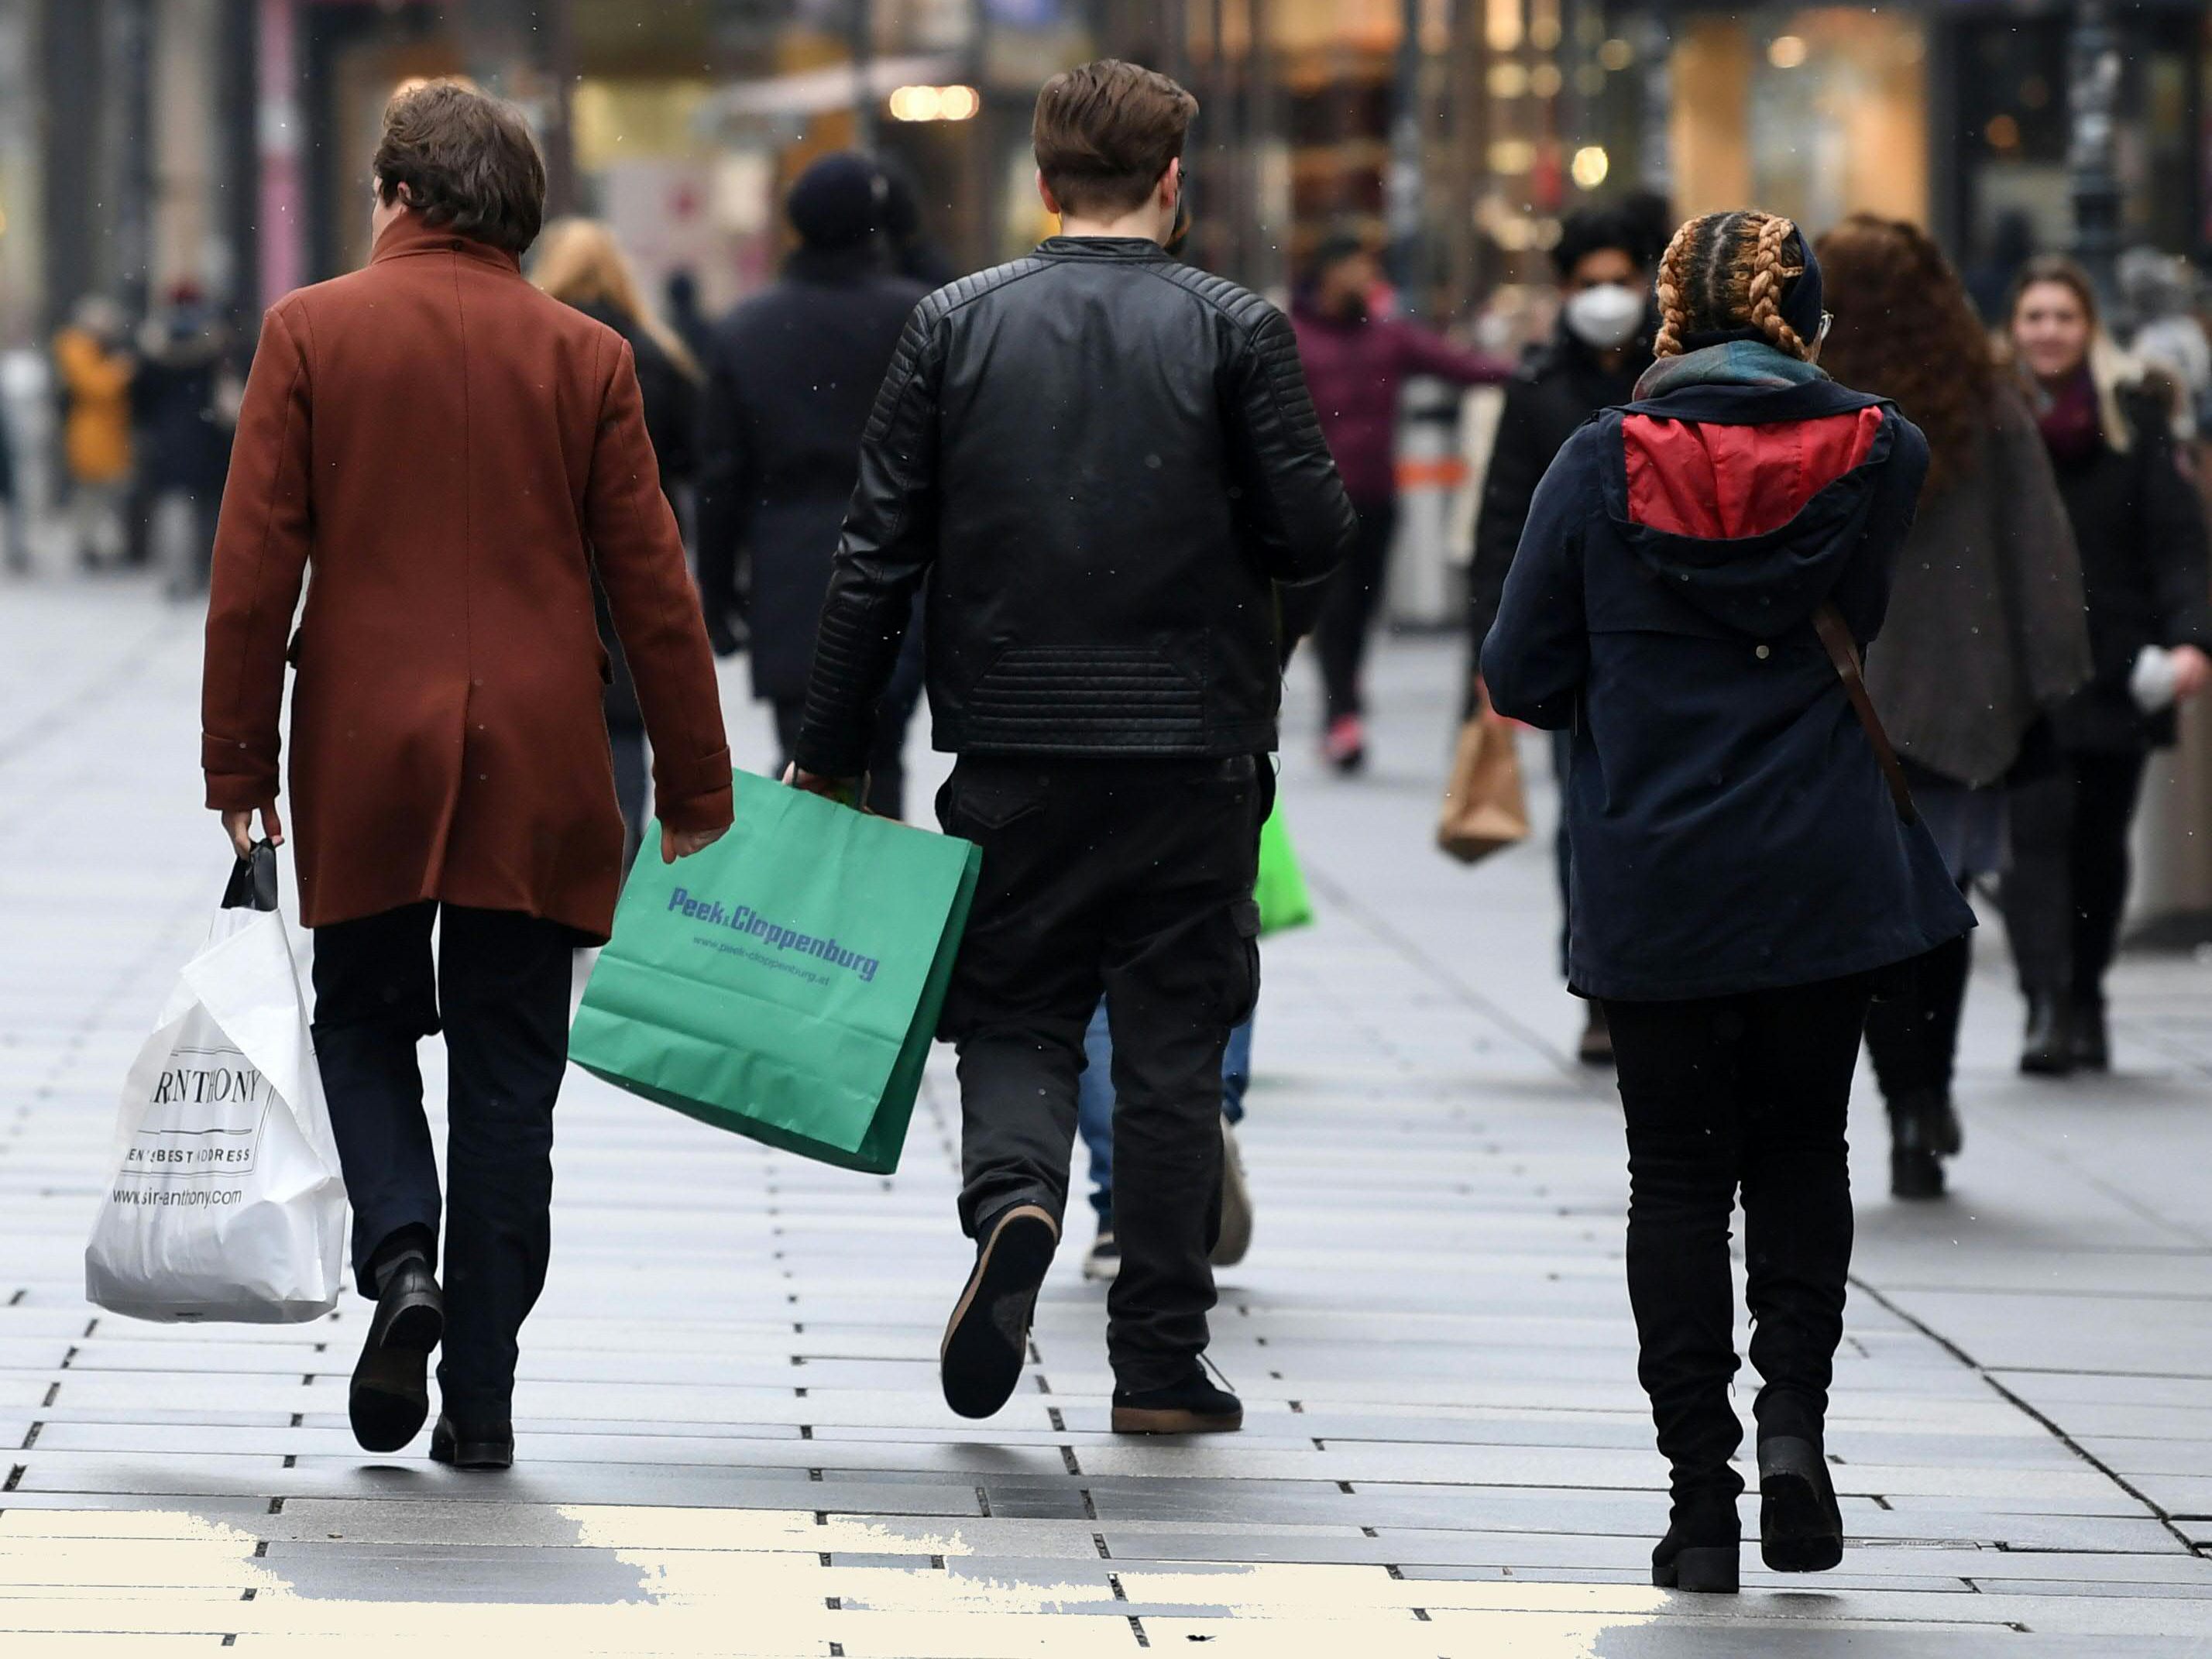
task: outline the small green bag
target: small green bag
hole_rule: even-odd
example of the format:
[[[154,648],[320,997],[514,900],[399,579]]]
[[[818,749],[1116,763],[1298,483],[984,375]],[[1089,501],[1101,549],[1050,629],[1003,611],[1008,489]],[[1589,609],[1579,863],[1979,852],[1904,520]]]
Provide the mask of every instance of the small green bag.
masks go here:
[[[1279,804],[1263,825],[1260,842],[1258,872],[1255,896],[1260,913],[1263,936],[1311,924],[1315,917],[1309,890],[1289,838]]]
[[[896,1169],[979,872],[981,851],[971,843],[872,817],[744,772],[736,773],[734,826],[714,845],[671,866],[657,858],[658,828],[649,829],[571,1031],[571,1059],[595,1076],[702,1121],[831,1164],[879,1175]]]

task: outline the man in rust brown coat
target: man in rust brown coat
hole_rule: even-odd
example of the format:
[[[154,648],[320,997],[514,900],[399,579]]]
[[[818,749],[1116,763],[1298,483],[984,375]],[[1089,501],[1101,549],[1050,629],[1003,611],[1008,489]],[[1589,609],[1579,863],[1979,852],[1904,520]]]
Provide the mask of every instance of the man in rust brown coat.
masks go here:
[[[518,267],[543,218],[544,168],[526,125],[513,108],[456,83],[429,83],[393,99],[375,161],[374,252],[365,270],[286,296],[268,313],[244,401],[217,535],[203,690],[207,800],[243,849],[256,816],[277,841],[279,719],[286,659],[296,665],[290,761],[304,923],[315,931],[315,1041],[351,1200],[357,1280],[379,1307],[352,1382],[351,1421],[365,1448],[398,1450],[428,1416],[427,1354],[443,1340],[434,1458],[469,1468],[507,1467],[518,1332],[543,1285],[550,1243],[551,1114],[565,1063],[572,948],[610,932],[624,849],[601,702],[607,663],[594,626],[594,571],[629,658],[653,748],[664,859],[709,844],[732,821],[731,771],[707,635],[647,432],[629,349],[614,331],[536,291]],[[445,1290],[434,1276],[441,1202],[415,1047],[443,1024],[451,1066]]]

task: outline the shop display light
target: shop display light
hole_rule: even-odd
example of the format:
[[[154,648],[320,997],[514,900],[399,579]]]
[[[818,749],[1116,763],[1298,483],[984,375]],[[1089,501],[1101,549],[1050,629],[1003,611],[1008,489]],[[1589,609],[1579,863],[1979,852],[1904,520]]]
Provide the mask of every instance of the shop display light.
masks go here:
[[[980,112],[981,98],[975,88],[962,85],[947,86],[911,85],[897,88],[889,95],[888,110],[893,118],[902,122],[964,121],[972,118]]]
[[[1808,48],[1804,38],[1793,34],[1784,34],[1775,38],[1770,45],[1767,54],[1771,64],[1777,69],[1788,70],[1798,67],[1804,64],[1808,55]]]
[[[1571,164],[1571,174],[1576,185],[1583,191],[1594,191],[1603,184],[1608,174],[1610,163],[1608,152],[1602,145],[1591,144],[1577,149]]]

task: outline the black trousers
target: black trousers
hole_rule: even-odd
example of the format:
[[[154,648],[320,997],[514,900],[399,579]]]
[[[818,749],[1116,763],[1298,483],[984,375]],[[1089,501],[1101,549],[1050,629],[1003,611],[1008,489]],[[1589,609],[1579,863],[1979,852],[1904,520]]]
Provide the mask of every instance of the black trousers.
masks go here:
[[[1893,1103],[1911,1093],[1932,1093],[1948,1099],[1954,1078],[1958,1036],[1972,963],[1972,933],[1947,941],[1909,963],[1895,977],[1893,989],[1871,1006],[1866,1023],[1866,1044],[1884,1100]]]
[[[608,727],[617,801],[625,825],[624,869],[635,860],[649,813],[650,781],[647,738],[643,726],[625,720],[609,720]]]
[[[1221,1075],[1229,1031],[1251,1013],[1258,988],[1257,839],[1274,789],[1267,757],[1184,761],[961,758],[939,800],[944,828],[981,846],[981,879],[943,1017],[941,1034],[957,1045],[963,1110],[962,1222],[978,1238],[1010,1206],[1034,1202],[1058,1218],[1066,1212],[1085,1032],[1103,994],[1109,1011],[1116,1101],[1112,1207],[1122,1261],[1108,1300],[1109,1357],[1119,1384],[1139,1390],[1180,1382],[1206,1345],[1214,1291],[1208,1257],[1219,1231]]]
[[[352,1254],[362,1294],[375,1295],[369,1264],[380,1244],[404,1228],[424,1229],[434,1242],[441,1224],[441,1194],[416,1045],[443,1029],[449,1060],[447,1170],[444,1272],[447,1324],[438,1376],[446,1409],[465,1424],[508,1421],[520,1329],[542,1290],[549,1257],[553,1109],[565,1066],[574,934],[564,927],[521,914],[424,902],[315,930],[313,1033],[343,1170],[355,1214]],[[436,965],[431,950],[433,920],[440,925]]]
[[[2146,750],[2063,751],[2054,767],[2008,789],[2012,861],[2002,887],[2002,908],[2024,993],[2068,998],[2085,1006],[2102,1006],[2104,979],[2114,956],[2130,876],[2129,839],[2148,760]]]
[[[1743,1483],[1729,1462],[1741,1437],[1729,1389],[1736,1369],[1729,1222],[1740,1191],[1744,1212],[1752,1360],[1765,1382],[1753,1406],[1761,1435],[1820,1436],[1842,1320],[1854,1230],[1844,1139],[1850,1084],[1870,998],[1870,980],[1861,975],[1775,991],[1697,1000],[1607,1003],[1626,1115],[1632,1192],[1627,1234],[1627,1276],[1639,1341],[1638,1376],[1651,1402],[1659,1450],[1671,1461],[1675,1501],[1735,1497]]]
[[[1363,712],[1362,671],[1372,623],[1383,588],[1398,517],[1395,501],[1355,503],[1357,534],[1350,552],[1332,579],[1314,631],[1314,647],[1322,678],[1327,716],[1331,720]]]

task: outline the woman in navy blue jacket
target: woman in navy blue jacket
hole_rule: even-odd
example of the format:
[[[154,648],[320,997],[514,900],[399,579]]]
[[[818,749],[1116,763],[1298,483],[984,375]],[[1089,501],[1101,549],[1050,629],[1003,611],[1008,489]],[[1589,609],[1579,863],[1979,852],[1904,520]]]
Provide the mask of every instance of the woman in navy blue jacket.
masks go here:
[[[1610,1015],[1630,1146],[1628,1279],[1659,1447],[1672,1462],[1672,1524],[1654,1554],[1654,1583],[1687,1589],[1735,1590],[1739,1544],[1729,1223],[1739,1188],[1746,1212],[1747,1301],[1753,1316],[1764,1559],[1777,1571],[1821,1571],[1841,1559],[1841,1522],[1824,1459],[1823,1425],[1853,1235],[1844,1139],[1849,1096],[1866,1013],[1881,973],[1964,933],[1973,922],[1928,833],[1895,800],[1820,628],[1840,623],[1861,650],[1882,623],[1892,562],[1911,523],[1929,455],[1923,435],[1887,402],[1836,386],[1814,366],[1825,324],[1819,265],[1795,225],[1757,211],[1692,220],[1670,243],[1657,283],[1663,326],[1634,404],[1599,413],[1569,441],[1540,485],[1482,663],[1498,711],[1573,736],[1565,809],[1572,858],[1570,982]]]

